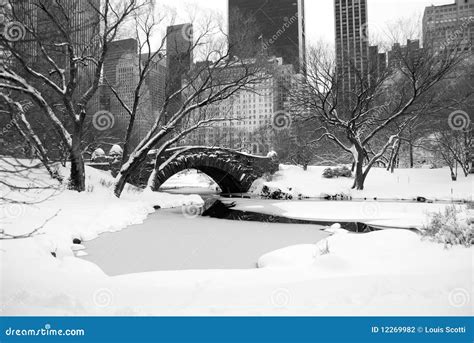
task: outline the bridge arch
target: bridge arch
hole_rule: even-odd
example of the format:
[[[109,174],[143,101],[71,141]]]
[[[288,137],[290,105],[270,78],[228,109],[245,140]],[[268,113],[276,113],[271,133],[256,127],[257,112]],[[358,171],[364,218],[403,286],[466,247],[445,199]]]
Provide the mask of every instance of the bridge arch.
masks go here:
[[[212,180],[216,182],[224,193],[243,193],[248,192],[253,182],[266,173],[275,173],[278,169],[278,162],[271,158],[255,156],[242,153],[227,149],[199,147],[187,147],[167,150],[161,157],[158,163],[159,167],[155,174],[155,178],[153,184],[153,190],[156,191],[171,177],[185,170],[192,169],[196,169],[209,176]],[[146,174],[150,175],[151,171]]]

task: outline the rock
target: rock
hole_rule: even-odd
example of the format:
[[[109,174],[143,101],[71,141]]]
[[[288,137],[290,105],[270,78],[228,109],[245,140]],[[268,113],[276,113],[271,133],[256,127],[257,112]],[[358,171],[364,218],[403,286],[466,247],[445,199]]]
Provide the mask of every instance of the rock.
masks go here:
[[[114,157],[121,157],[123,153],[123,149],[118,145],[113,145],[110,151],[109,152],[109,156]]]
[[[103,149],[99,148],[92,153],[91,160],[93,162],[99,160],[97,159],[101,159],[105,158],[105,153]]]
[[[235,207],[235,202],[229,204],[225,204],[221,201],[217,199],[207,199],[204,204],[202,216],[215,218],[222,219],[226,218],[230,215],[231,211],[231,208]]]
[[[74,238],[73,240],[73,244],[80,244],[83,242],[78,238]]]

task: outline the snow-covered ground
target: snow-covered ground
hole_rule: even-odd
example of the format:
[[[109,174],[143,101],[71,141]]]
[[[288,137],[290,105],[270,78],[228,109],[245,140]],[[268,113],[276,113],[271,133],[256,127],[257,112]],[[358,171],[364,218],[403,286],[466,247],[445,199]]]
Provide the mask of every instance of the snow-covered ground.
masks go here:
[[[295,166],[281,166],[279,172],[275,174],[271,182],[260,181],[254,184],[253,192],[258,194],[264,184],[272,188],[279,188],[285,191],[289,189],[296,197],[300,194],[306,197],[320,197],[326,195],[344,194],[359,199],[367,198],[390,199],[415,199],[419,197],[424,197],[430,200],[465,200],[472,201],[474,193],[474,174],[469,175],[466,179],[461,173],[456,182],[451,181],[449,169],[396,169],[393,174],[388,172],[384,169],[375,168],[370,171],[363,191],[352,190],[353,179],[345,178],[326,179],[322,177],[324,167],[309,167],[307,171]]]
[[[209,177],[202,173],[195,170],[186,170],[182,172],[175,175],[166,181],[161,187],[161,189],[186,188],[193,188],[214,189],[214,190],[218,187],[216,183],[212,181]]]
[[[232,199],[236,204],[235,209],[250,212],[254,212],[277,216],[281,216],[289,218],[314,221],[317,222],[364,223],[376,228],[395,228],[420,229],[427,225],[431,214],[436,213],[443,212],[447,204],[443,203],[435,203],[435,204],[423,203],[387,202],[365,201],[306,201],[250,200]],[[455,205],[461,210],[466,207],[463,205]]]
[[[423,240],[414,233],[402,230],[389,230],[361,235],[346,233],[341,230],[323,242],[287,248],[263,256],[259,262],[261,268],[252,270],[225,270],[152,272],[109,277],[97,266],[74,256],[83,247],[71,244],[74,238],[91,239],[104,232],[114,232],[132,224],[141,223],[153,210],[153,206],[172,207],[203,202],[198,196],[181,196],[158,193],[145,193],[129,188],[122,199],[115,199],[110,190],[111,178],[104,173],[87,168],[88,192],[81,194],[59,189],[53,197],[45,197],[43,202],[32,205],[2,205],[0,221],[4,232],[11,235],[29,232],[52,218],[33,238],[0,241],[1,293],[1,310],[3,315],[390,315],[472,315],[473,263],[472,248],[455,247],[448,250],[441,245]],[[412,184],[412,193],[421,193],[424,189],[431,194],[444,194],[447,183],[443,177],[442,191],[433,190],[437,184],[426,185],[418,191]],[[20,192],[15,196],[32,199],[40,197],[38,191]],[[316,191],[317,187],[308,184],[306,189]],[[302,185],[299,175],[294,175],[298,184]],[[288,174],[282,179],[291,184]],[[189,211],[190,221],[192,226],[193,211]]]

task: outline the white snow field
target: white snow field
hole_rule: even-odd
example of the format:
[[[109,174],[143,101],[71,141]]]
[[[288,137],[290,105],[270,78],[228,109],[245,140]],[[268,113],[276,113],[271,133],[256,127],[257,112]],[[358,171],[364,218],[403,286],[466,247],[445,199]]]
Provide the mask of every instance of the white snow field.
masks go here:
[[[30,205],[15,205],[3,203],[0,220],[3,232],[12,235],[27,233],[41,226],[43,222],[58,213],[31,239],[0,240],[1,293],[1,315],[246,315],[386,316],[416,315],[437,316],[472,316],[473,264],[473,249],[458,247],[446,249],[442,245],[422,240],[417,234],[404,230],[387,230],[366,234],[351,234],[337,228],[329,231],[337,233],[317,244],[312,242],[267,253],[258,260],[260,268],[245,270],[197,270],[141,273],[109,277],[94,263],[77,258],[76,254],[81,255],[81,246],[71,244],[74,238],[90,240],[105,232],[114,232],[134,224],[140,224],[153,210],[153,206],[159,205],[163,208],[202,203],[201,197],[141,192],[130,188],[121,199],[115,199],[110,190],[111,178],[104,173],[87,168],[88,192],[80,194],[62,189],[55,196],[43,198],[43,202]],[[442,183],[410,183],[410,192],[422,196],[445,196],[450,194],[446,171],[427,171],[430,175],[423,179],[417,170],[411,180],[443,180]],[[30,200],[44,196],[44,192],[24,191],[14,195]],[[455,194],[468,194],[464,187],[468,184],[461,180]],[[317,192],[323,191],[308,183],[305,190]],[[390,192],[395,192],[397,186],[382,182]],[[287,174],[282,179],[289,184],[291,177]],[[298,183],[302,186],[301,176],[295,175]],[[376,187],[368,187],[368,191],[376,193]],[[46,175],[37,175],[38,179],[46,179]],[[129,246],[139,254],[140,248]]]
[[[326,179],[322,177],[323,171],[327,167],[309,167],[306,172],[301,167],[283,165],[270,182],[259,181],[255,183],[252,190],[255,193],[259,193],[264,184],[272,188],[279,188],[285,191],[291,188],[291,193],[296,196],[300,194],[307,197],[318,197],[326,195],[344,194],[355,199],[372,198],[376,197],[380,200],[387,199],[387,200],[414,199],[421,196],[431,200],[473,200],[474,192],[474,175],[472,174],[467,177],[460,173],[456,182],[451,181],[449,169],[396,169],[393,174],[381,168],[373,168],[369,174],[363,191],[352,190],[353,179],[343,178]]]

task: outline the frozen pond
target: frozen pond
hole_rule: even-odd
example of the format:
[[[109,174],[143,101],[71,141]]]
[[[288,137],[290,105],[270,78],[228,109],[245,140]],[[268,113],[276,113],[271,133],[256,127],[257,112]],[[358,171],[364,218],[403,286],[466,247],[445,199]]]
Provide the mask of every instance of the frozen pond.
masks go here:
[[[314,225],[276,224],[222,220],[202,217],[194,218],[188,218],[182,214],[182,209],[160,210],[149,216],[144,224],[132,226],[120,232],[103,234],[97,239],[84,243],[88,255],[83,258],[94,263],[110,276],[134,273],[157,271],[207,269],[246,269],[255,268],[259,257],[266,253],[289,246],[301,244],[313,244],[327,237],[327,233],[320,231],[321,227]]]

